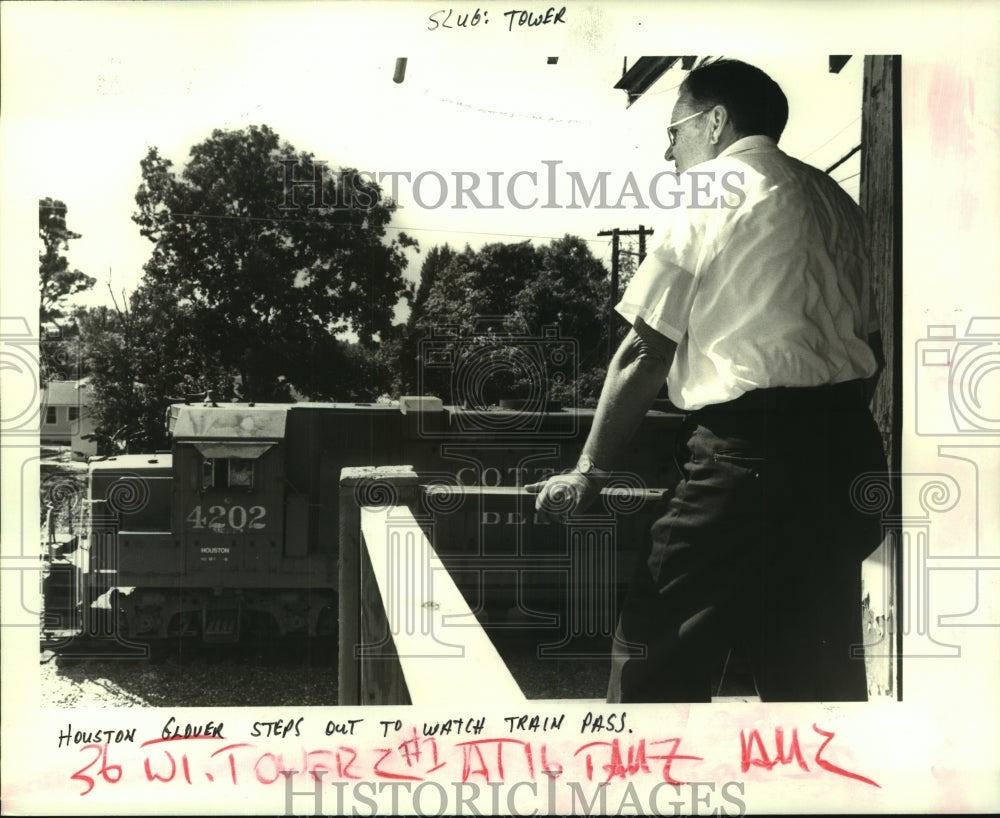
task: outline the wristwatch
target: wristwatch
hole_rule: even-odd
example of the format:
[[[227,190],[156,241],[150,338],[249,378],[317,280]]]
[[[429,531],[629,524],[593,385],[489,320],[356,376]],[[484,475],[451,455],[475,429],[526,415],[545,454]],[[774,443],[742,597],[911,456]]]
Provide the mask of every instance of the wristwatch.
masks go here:
[[[599,468],[588,454],[582,454],[577,463],[575,470],[582,475],[593,478],[605,478],[610,476],[611,472]]]

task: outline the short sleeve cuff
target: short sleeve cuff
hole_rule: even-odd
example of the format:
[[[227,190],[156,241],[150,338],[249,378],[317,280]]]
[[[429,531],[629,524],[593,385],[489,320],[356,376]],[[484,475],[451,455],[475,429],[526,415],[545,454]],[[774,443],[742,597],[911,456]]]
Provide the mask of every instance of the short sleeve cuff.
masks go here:
[[[679,344],[684,336],[683,330],[671,325],[660,317],[650,314],[649,310],[644,310],[641,306],[633,304],[623,300],[616,305],[615,310],[633,326],[637,318],[641,318],[649,326],[672,341]]]

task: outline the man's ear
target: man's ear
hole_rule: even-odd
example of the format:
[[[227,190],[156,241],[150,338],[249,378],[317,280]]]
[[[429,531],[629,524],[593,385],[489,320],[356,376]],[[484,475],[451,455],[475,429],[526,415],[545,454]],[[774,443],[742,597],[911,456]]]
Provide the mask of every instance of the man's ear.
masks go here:
[[[713,144],[717,144],[722,139],[727,124],[731,125],[728,112],[724,106],[720,105],[715,105],[708,115],[712,126],[713,134],[711,140]]]

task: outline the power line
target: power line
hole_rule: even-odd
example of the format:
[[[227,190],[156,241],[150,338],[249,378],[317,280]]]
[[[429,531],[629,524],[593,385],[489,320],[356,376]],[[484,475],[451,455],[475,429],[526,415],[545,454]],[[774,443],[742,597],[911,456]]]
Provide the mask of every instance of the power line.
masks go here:
[[[504,232],[460,230],[445,228],[415,227],[408,227],[393,225],[382,225],[383,229],[405,232],[429,232],[448,233],[460,235],[476,235],[531,239],[557,240],[564,236],[559,236],[528,234],[517,234]],[[190,213],[171,212],[169,216],[180,218],[230,220],[282,223],[294,222],[312,224],[324,224],[320,218],[312,219],[297,219],[281,217],[260,217],[241,215]],[[327,223],[327,226],[336,228],[367,229],[366,224],[338,223]],[[608,245],[600,239],[582,239],[587,242]]]
[[[562,236],[549,236],[530,234],[519,234],[485,231],[456,230],[445,228],[420,228],[402,227],[387,225],[385,229],[391,229],[408,232],[430,232],[449,233],[461,235],[474,235],[497,236],[517,238],[528,238],[556,240],[564,237]],[[581,239],[590,243],[598,243],[606,246],[610,243],[601,240],[601,239]]]
[[[283,217],[254,216],[233,214],[185,213],[172,211],[168,213],[171,218],[215,220],[226,220],[277,223],[281,224],[293,222],[316,225],[325,224],[330,227],[336,227],[365,229],[367,225],[361,224],[344,223],[336,224],[323,221],[323,215],[310,219]],[[354,211],[353,208],[334,209],[334,212],[343,212]]]
[[[678,83],[678,84],[662,90],[655,92],[647,92],[643,93],[642,97],[649,97],[662,95],[678,89],[682,83]]]
[[[805,155],[801,159],[805,160],[816,153],[831,142],[838,136],[849,128],[861,119],[861,113],[854,119],[848,123],[821,144]]]

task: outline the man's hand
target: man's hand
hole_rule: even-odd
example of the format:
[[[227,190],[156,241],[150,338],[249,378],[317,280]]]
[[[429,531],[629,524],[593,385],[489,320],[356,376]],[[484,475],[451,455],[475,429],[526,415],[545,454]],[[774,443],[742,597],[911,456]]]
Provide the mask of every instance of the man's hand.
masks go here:
[[[537,494],[536,509],[540,521],[565,522],[569,516],[585,511],[600,495],[601,487],[599,481],[575,471],[553,476],[546,480],[524,486],[529,493]]]

